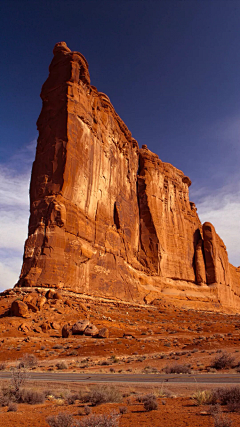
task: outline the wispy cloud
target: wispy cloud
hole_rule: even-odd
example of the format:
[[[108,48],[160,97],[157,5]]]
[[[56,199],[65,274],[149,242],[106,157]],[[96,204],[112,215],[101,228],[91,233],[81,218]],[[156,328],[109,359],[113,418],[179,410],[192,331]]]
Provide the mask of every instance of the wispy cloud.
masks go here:
[[[217,232],[224,242],[227,248],[229,259],[232,264],[236,266],[240,266],[240,185],[235,183],[230,183],[220,189],[216,190],[209,190],[208,188],[194,189],[191,193],[191,198],[196,204],[201,222],[211,222],[214,226]]]
[[[1,225],[0,230],[0,291],[11,287],[17,282],[21,268],[24,243],[27,236],[27,231],[29,212],[29,186],[31,166],[34,156],[36,141],[33,141],[11,156],[8,162],[0,164],[0,180],[1,184],[0,191],[0,221]]]

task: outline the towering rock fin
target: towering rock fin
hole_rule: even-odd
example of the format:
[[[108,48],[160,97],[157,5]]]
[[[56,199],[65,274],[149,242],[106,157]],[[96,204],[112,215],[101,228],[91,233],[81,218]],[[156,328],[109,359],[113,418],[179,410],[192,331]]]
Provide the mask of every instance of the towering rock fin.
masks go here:
[[[28,237],[25,244],[23,264],[18,286],[32,287],[59,288],[93,296],[137,302],[149,302],[159,298],[172,298],[176,304],[196,304],[200,308],[224,306],[239,311],[240,271],[228,263],[227,253],[224,245],[211,224],[201,225],[194,204],[189,201],[189,188],[191,181],[184,173],[170,164],[162,162],[157,155],[151,152],[145,144],[140,150],[127,127],[115,111],[108,96],[91,86],[87,61],[81,53],[71,51],[62,41],[53,48],[54,56],[49,68],[49,75],[41,90],[42,109],[37,123],[39,134],[35,159],[32,170],[30,190],[30,213]]]

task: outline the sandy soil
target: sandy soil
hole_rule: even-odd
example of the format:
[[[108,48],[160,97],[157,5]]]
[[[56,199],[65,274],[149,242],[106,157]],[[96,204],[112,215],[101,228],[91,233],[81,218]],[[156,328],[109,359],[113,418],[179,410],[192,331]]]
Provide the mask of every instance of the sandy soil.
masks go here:
[[[16,295],[4,295],[0,299],[0,368],[10,370],[26,353],[35,355],[38,361],[37,366],[31,369],[38,371],[56,371],[63,367],[61,371],[82,372],[150,373],[161,372],[168,366],[177,364],[188,365],[192,372],[215,372],[211,366],[213,359],[218,356],[222,350],[227,351],[234,359],[233,368],[225,372],[236,373],[240,362],[240,316],[215,312],[196,311],[181,307],[176,308],[164,302],[159,307],[128,305],[116,302],[109,303],[85,298],[77,298],[73,296],[64,297],[60,300],[48,302],[41,311],[32,312],[25,318],[9,316],[9,308]],[[206,414],[207,408],[203,406],[195,406],[191,398],[194,390],[207,388],[197,385],[181,386],[169,385],[172,396],[158,399],[159,407],[158,411],[146,412],[141,403],[136,402],[135,395],[140,392],[149,392],[149,387],[142,390],[133,386],[125,386],[128,395],[123,403],[102,405],[92,409],[94,412],[119,411],[119,406],[127,406],[128,413],[120,416],[120,426],[173,427],[192,426],[214,426],[212,416]],[[81,403],[77,402],[73,405],[66,405],[63,399],[55,399],[39,405],[18,404],[18,412],[7,412],[7,408],[0,408],[0,426],[9,427],[23,427],[48,426],[45,420],[48,415],[66,411],[72,413],[77,420],[84,415],[77,415],[84,410]],[[92,323],[98,327],[108,327],[110,334],[109,338],[101,339],[83,336],[71,336],[65,339],[61,337],[62,326],[68,322],[72,323],[88,317]],[[41,385],[35,383],[34,387],[52,387],[73,391],[75,385],[55,384]],[[240,414],[232,413],[228,415],[233,421],[232,427],[240,426]],[[47,322],[51,326],[47,332],[43,333],[41,325]],[[63,361],[66,366],[58,364]]]

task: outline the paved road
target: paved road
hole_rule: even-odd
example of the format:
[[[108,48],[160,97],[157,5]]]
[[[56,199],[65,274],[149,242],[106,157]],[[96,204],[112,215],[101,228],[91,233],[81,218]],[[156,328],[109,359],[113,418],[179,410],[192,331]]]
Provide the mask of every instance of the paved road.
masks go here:
[[[98,383],[96,382],[105,383],[163,383],[163,382],[170,383],[182,383],[223,384],[240,384],[240,375],[238,374],[180,374],[126,374],[92,374],[70,373],[57,373],[31,372],[28,379],[36,381],[69,382]],[[7,379],[11,378],[11,372],[0,372],[0,379]]]

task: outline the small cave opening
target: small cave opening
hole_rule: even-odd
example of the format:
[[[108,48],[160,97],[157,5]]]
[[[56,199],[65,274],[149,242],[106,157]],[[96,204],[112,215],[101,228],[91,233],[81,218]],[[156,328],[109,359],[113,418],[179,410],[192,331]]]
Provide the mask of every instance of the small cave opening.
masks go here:
[[[114,216],[113,214],[114,219],[114,223],[116,226],[117,230],[121,229],[120,228],[120,223],[119,216],[116,204],[116,201],[114,204]]]

